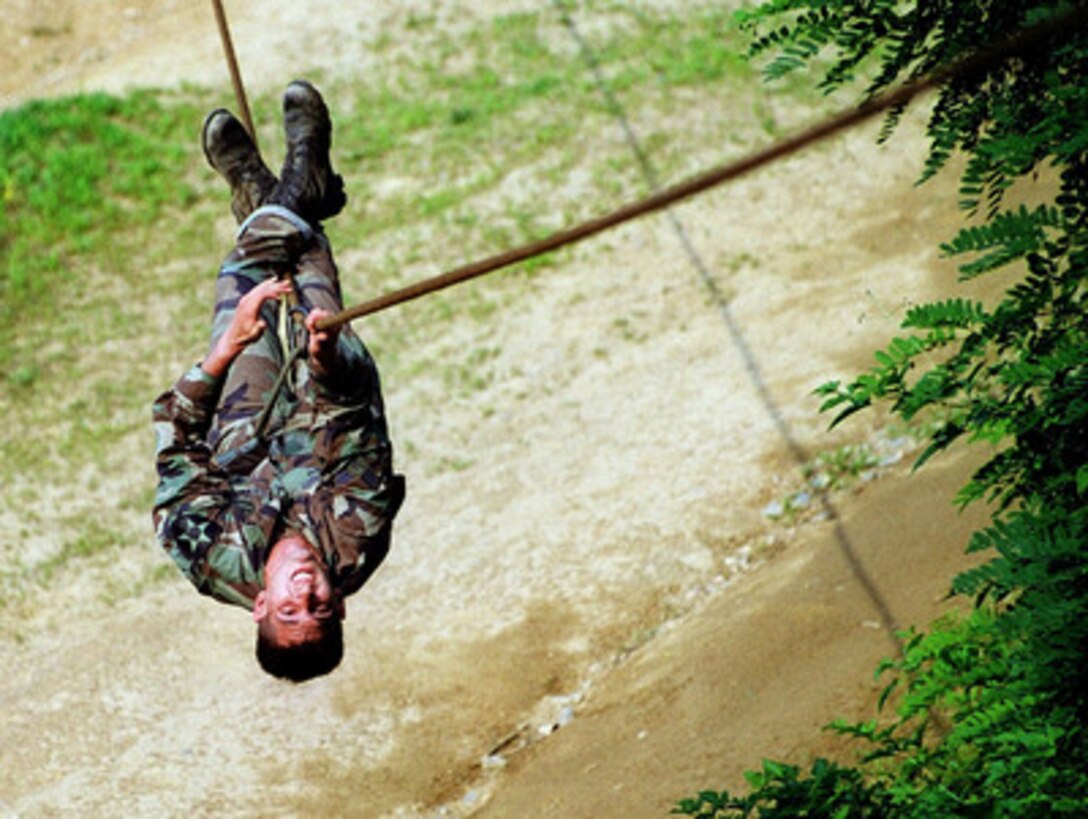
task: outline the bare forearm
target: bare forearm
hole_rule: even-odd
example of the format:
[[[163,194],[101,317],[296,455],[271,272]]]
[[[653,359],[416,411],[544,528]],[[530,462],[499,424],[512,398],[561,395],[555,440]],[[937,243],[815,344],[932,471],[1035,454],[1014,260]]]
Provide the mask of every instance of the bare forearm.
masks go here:
[[[209,354],[201,363],[201,369],[207,374],[215,378],[219,378],[223,376],[234,360],[244,347],[244,345],[232,344],[226,333],[212,349]]]

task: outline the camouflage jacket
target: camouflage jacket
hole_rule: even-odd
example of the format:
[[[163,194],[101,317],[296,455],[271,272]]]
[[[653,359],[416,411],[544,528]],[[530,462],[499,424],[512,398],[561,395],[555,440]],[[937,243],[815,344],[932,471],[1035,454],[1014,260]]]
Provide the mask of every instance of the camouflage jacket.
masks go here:
[[[404,478],[394,473],[376,368],[360,341],[346,332],[340,336],[348,362],[339,385],[322,384],[301,362],[298,383],[293,390],[281,392],[270,431],[264,440],[251,439],[241,448],[222,454],[208,445],[208,432],[218,405],[221,383],[196,366],[153,403],[158,481],[153,518],[160,544],[199,591],[224,602],[250,608],[264,583],[264,567],[270,547],[285,527],[298,532],[320,549],[334,586],[345,596],[357,591],[384,558],[388,548],[392,521],[404,497]]]

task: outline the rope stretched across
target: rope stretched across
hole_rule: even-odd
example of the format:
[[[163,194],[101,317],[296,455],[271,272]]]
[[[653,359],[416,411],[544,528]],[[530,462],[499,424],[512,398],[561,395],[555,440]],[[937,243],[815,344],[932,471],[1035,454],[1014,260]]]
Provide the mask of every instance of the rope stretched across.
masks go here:
[[[623,223],[667,207],[799,151],[804,148],[881,113],[904,106],[919,95],[955,78],[994,67],[1012,56],[1025,53],[1046,41],[1050,36],[1072,30],[1088,21],[1088,7],[1080,7],[1053,19],[1030,27],[992,47],[984,49],[897,89],[874,97],[859,107],[842,112],[793,136],[741,159],[709,170],[603,215],[559,231],[549,236],[465,265],[364,302],[324,318],[316,323],[317,330],[325,330],[389,308],[583,240]]]

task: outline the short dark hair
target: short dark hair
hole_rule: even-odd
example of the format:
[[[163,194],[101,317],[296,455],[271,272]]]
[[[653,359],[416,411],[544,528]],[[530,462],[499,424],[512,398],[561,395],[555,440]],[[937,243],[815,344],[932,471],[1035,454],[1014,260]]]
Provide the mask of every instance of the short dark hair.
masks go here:
[[[341,619],[334,616],[325,621],[319,638],[304,643],[284,647],[274,640],[269,615],[258,621],[256,651],[257,660],[263,669],[272,676],[298,683],[329,673],[339,665],[343,655],[343,640]]]

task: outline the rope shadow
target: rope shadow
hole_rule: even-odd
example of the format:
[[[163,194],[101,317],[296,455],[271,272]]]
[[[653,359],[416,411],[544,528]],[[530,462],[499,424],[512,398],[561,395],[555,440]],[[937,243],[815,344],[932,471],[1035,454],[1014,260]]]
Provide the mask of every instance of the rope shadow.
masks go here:
[[[728,299],[718,284],[673,208],[669,206],[663,209],[689,263],[698,276],[723,320],[733,346],[738,354],[759,400],[796,463],[802,467],[812,459],[810,455],[794,434],[768,387],[761,367],[739,324],[729,308]],[[645,184],[651,192],[660,190],[661,186],[657,172],[642,145],[622,105],[610,89],[595,53],[583,36],[562,0],[552,0],[562,22],[575,42],[609,111],[622,129],[625,140],[635,157]],[[834,538],[849,568],[876,611],[883,631],[898,655],[902,655],[902,644],[897,635],[900,628],[884,596],[865,567],[845,528],[838,510],[825,489],[815,493],[822,512],[833,525]]]

